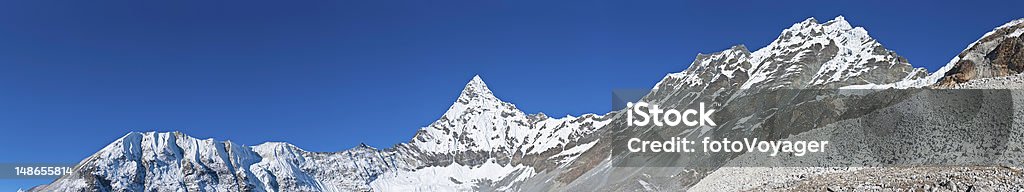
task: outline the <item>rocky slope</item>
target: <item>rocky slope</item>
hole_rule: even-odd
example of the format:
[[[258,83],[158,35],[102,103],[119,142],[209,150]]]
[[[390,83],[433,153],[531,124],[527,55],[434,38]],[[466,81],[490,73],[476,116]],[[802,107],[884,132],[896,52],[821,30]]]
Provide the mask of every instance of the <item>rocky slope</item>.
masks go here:
[[[620,120],[623,116],[617,112],[608,114],[614,121],[603,129],[607,135],[603,137],[643,137],[664,138],[678,136],[694,140],[704,137],[752,137],[764,139],[781,139],[839,120],[844,109],[829,100],[821,101],[813,95],[827,95],[828,93],[805,92],[800,90],[834,90],[852,85],[881,84],[893,84],[904,81],[917,81],[927,75],[922,68],[913,68],[906,60],[881,46],[862,27],[853,27],[841,16],[823,23],[811,18],[785,29],[770,45],[750,53],[745,46],[739,45],[718,53],[699,55],[686,71],[667,75],[643,100],[661,105],[665,108],[694,108],[698,102],[705,102],[717,109],[715,118],[719,125],[714,127],[706,126],[692,128],[630,127]],[[640,159],[623,154],[595,151],[582,155],[580,159],[600,159],[599,164],[581,165],[587,172],[571,179],[563,188],[582,191],[601,190],[621,191],[686,189],[696,184],[717,170],[720,165],[734,158],[734,154],[711,155],[706,158],[690,159],[669,158],[660,160]],[[645,165],[615,166],[614,162],[622,161],[659,162]],[[597,145],[606,149],[623,144],[603,140]],[[543,189],[561,189],[562,185]],[[670,165],[692,165],[686,167]]]
[[[973,80],[978,79],[1007,76],[1019,74],[1024,70],[1024,30],[1024,19],[1019,19],[1005,24],[987,33],[980,39],[968,46],[966,50],[957,55],[946,67],[938,72],[944,74],[938,83],[944,86],[948,86]]]
[[[873,88],[905,88],[931,86],[935,88],[1023,88],[1020,74],[1022,20],[1013,21],[987,34],[937,72],[929,75],[923,68],[913,68],[908,61],[869,36],[863,27],[854,27],[842,16],[823,23],[811,18],[787,27],[770,45],[752,52],[741,44],[713,54],[700,54],[686,70],[665,76],[642,100],[673,108],[691,108],[699,101],[721,110],[714,117],[720,125],[680,129],[626,126],[620,110],[602,115],[588,114],[577,117],[552,118],[542,114],[527,114],[499,99],[479,77],[473,77],[446,113],[433,123],[420,129],[410,141],[385,149],[362,146],[339,152],[309,152],[286,143],[266,143],[254,146],[245,146],[226,141],[196,139],[181,133],[129,133],[81,162],[76,171],[34,191],[427,191],[450,190],[507,191],[656,191],[693,189],[713,190],[814,189],[815,184],[842,181],[869,182],[865,175],[877,175],[883,172],[856,168],[794,167],[775,168],[722,166],[746,159],[744,155],[726,154],[697,159],[674,159],[665,162],[695,166],[615,166],[615,162],[636,158],[613,150],[617,138],[658,136],[705,137],[752,137],[775,140],[836,129],[869,114],[856,112],[889,109],[899,102],[871,105],[869,109],[846,106],[846,98],[826,97],[842,89]],[[979,169],[961,172],[999,172],[999,181],[1020,181],[1016,169]],[[944,178],[956,172],[923,169],[917,174]],[[998,185],[991,189],[1015,189],[1013,185]],[[836,189],[860,189],[851,184]]]
[[[938,168],[934,167],[722,167],[691,188],[695,190],[761,191],[822,190],[838,191],[857,190],[878,190],[969,191],[973,190],[992,191],[1016,191],[1024,189],[1024,185],[1020,184],[1023,179],[1018,164],[1011,163],[1007,166],[955,167]],[[1020,43],[1019,30],[1022,20],[1016,20],[988,32],[942,68],[927,77],[886,84],[878,84],[847,86],[843,88],[903,88],[927,86],[933,88],[960,89],[1001,89],[1018,90],[1024,87],[1024,77],[1005,66],[1021,65],[1021,62],[1010,59],[998,59],[1016,57],[1022,51],[1005,48]],[[1018,150],[1009,151],[989,160],[1014,162],[1021,158],[1019,150],[1021,139],[1019,135],[1024,133],[1024,124],[1018,120],[1024,109],[1024,98],[1020,91],[1010,91],[1013,95],[1012,110],[1011,137],[1002,139],[1009,143],[1005,146],[1015,146]],[[833,124],[829,126],[847,126],[847,129],[855,129],[862,126],[855,123],[857,119]],[[936,136],[918,133],[919,137]],[[828,130],[828,127],[814,131]],[[944,117],[954,119],[963,117]]]

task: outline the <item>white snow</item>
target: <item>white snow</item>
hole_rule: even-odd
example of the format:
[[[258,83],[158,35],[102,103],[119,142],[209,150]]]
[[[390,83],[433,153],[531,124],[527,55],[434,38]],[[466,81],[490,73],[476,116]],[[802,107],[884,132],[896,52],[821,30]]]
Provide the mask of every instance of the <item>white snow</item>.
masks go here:
[[[545,118],[531,124],[528,116],[513,105],[496,98],[485,83],[477,76],[468,83],[459,98],[440,119],[429,126],[422,128],[422,132],[413,139],[412,143],[422,150],[434,153],[456,153],[468,151],[522,151],[528,153],[540,153],[558,146],[562,146],[578,137],[594,131],[606,125],[610,120],[594,114],[586,114],[579,117],[568,116],[563,118]]]
[[[771,81],[782,77],[773,77],[774,73],[779,70],[771,63],[798,63],[809,53],[811,46],[817,46],[834,45],[839,48],[837,55],[820,66],[810,81],[810,85],[822,85],[836,82],[845,81],[850,78],[859,76],[878,67],[876,66],[868,66],[869,63],[882,61],[892,63],[899,63],[898,58],[885,54],[876,54],[873,50],[881,45],[871,37],[864,28],[851,26],[842,15],[832,20],[819,25],[813,17],[784,30],[780,37],[767,46],[752,53],[750,61],[756,67],[749,71],[751,78],[740,87],[740,89],[749,89],[764,82]],[[801,66],[791,65],[782,70],[789,71],[784,75],[792,75],[800,71]],[[799,51],[789,61],[777,61],[780,56],[790,54],[786,51]],[[766,60],[774,56],[775,60]]]
[[[454,163],[448,165],[444,167],[425,167],[421,169],[410,171],[399,171],[386,173],[377,179],[370,183],[374,191],[474,191],[474,187],[479,183],[483,181],[498,181],[503,179],[515,171],[523,171],[522,175],[515,175],[515,181],[521,181],[536,173],[533,168],[520,165],[513,166],[507,165],[500,165],[496,163],[491,158],[488,162],[478,166],[467,166]]]

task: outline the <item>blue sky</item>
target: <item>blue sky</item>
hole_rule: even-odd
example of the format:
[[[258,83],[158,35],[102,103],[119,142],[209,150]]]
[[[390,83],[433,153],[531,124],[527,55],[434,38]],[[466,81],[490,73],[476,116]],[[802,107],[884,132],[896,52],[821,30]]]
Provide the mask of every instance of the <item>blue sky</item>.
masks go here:
[[[480,74],[497,96],[530,113],[543,112],[553,116],[605,112],[609,109],[610,91],[615,88],[647,88],[668,73],[685,69],[697,53],[717,52],[735,44],[744,44],[754,51],[772,41],[782,29],[811,16],[822,22],[843,14],[854,26],[862,26],[885,46],[908,58],[912,64],[935,70],[990,29],[1021,16],[1022,1],[989,2],[971,1],[814,1],[796,2],[754,1],[488,1],[473,0],[435,1],[403,0],[365,1],[101,1],[12,0],[0,2],[0,125],[4,138],[0,144],[0,162],[77,162],[129,131],[183,131],[195,137],[228,140],[251,145],[269,141],[286,141],[311,151],[341,151],[363,142],[384,148],[409,139],[417,129],[431,123],[446,110],[472,75]],[[46,182],[31,180],[0,180],[0,190],[7,190]]]

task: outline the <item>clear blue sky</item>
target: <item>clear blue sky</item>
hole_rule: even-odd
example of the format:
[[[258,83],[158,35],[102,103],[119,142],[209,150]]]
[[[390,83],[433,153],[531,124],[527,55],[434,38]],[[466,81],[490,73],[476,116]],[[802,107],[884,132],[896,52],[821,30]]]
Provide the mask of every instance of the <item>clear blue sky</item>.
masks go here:
[[[734,1],[681,2],[677,1],[528,1],[466,0],[442,1],[401,0],[228,1],[89,1],[15,0],[0,2],[0,128],[5,138],[0,141],[0,162],[77,162],[129,131],[183,131],[195,137],[224,139],[251,145],[269,141],[287,141],[311,151],[340,151],[364,142],[381,148],[409,140],[417,129],[429,124],[445,111],[471,76],[479,73],[497,95],[530,113],[543,112],[554,116],[607,112],[612,88],[648,88],[667,73],[684,70],[697,53],[717,52],[735,44],[745,44],[754,51],[772,41],[783,29],[810,16],[824,21],[843,14],[854,26],[864,26],[880,43],[908,58],[912,64],[935,70],[988,30],[1021,16],[1022,1],[954,1],[808,1],[804,2]],[[43,183],[31,180],[0,180],[0,191],[14,186]]]

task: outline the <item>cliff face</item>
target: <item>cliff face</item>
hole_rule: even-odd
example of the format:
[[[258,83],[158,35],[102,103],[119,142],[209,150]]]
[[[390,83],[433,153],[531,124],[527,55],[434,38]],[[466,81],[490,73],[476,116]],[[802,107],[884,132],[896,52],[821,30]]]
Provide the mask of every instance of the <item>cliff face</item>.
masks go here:
[[[1024,31],[1024,20],[1016,20],[997,28],[983,36],[954,58],[947,66],[949,66],[948,71],[943,72],[944,77],[939,80],[938,84],[942,86],[951,86],[955,84],[967,82],[971,80],[1014,75],[1021,73],[1024,69],[1024,37],[1021,36]]]

